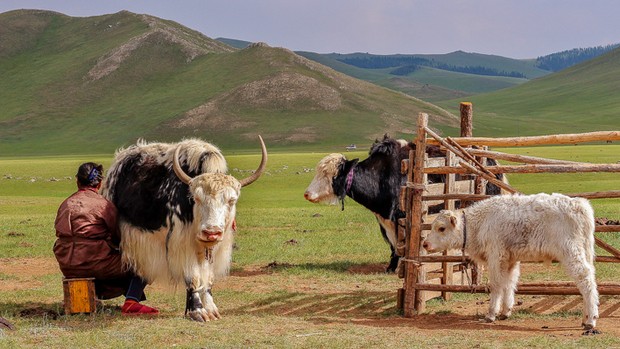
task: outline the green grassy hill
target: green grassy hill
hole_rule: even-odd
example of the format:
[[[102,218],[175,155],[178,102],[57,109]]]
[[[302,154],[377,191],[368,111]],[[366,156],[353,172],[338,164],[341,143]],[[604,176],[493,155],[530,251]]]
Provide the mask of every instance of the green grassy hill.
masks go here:
[[[447,101],[452,105],[455,98],[461,99],[480,94],[488,93],[519,85],[591,59],[616,49],[620,44],[574,49],[550,54],[533,59],[514,59],[501,56],[457,51],[446,54],[409,54],[375,55],[367,53],[356,53],[342,54],[338,53],[322,54],[311,52],[299,51],[298,54],[353,77],[408,94],[432,103]],[[217,39],[223,42],[228,43],[236,47],[245,47],[251,43],[245,41],[222,38]]]
[[[315,149],[329,147],[339,150],[349,143],[367,144],[387,131],[394,136],[410,135],[414,128],[413,121],[420,110],[431,114],[433,126],[447,130],[459,125],[454,116],[429,103],[349,77],[284,49],[258,44],[239,50],[172,22],[124,11],[106,16],[75,18],[47,11],[21,10],[0,14],[0,71],[4,72],[0,84],[0,155],[17,156],[32,154],[109,153],[138,139],[170,141],[186,137],[199,137],[213,142],[228,151],[257,148],[256,135],[261,134],[271,149]]]
[[[519,60],[493,55],[489,55],[458,51],[446,54],[414,54],[410,55],[402,54],[380,56],[363,53],[341,54],[320,54],[309,52],[297,52],[305,57],[316,61],[348,75],[415,96],[428,101],[433,102],[490,92],[524,83],[533,78],[544,76],[551,72],[536,68],[536,60]],[[509,72],[522,75],[522,77],[513,77],[475,74],[448,70],[424,65],[431,63],[441,66],[464,67],[477,67],[498,72]],[[383,60],[403,60],[402,66],[396,65],[385,68],[374,68],[362,67],[345,63],[357,60],[375,62]],[[393,75],[396,68],[408,66],[404,62],[416,59],[422,59],[428,61],[417,64],[417,69],[410,73],[402,75]]]
[[[570,133],[603,130],[620,130],[620,99],[618,95],[620,88],[620,49],[616,49],[608,53],[557,73],[530,81],[521,85],[492,93],[474,96],[468,99],[473,102],[476,128],[473,133],[480,136],[487,135],[535,135],[555,133]],[[447,109],[457,105],[458,100],[442,103]]]

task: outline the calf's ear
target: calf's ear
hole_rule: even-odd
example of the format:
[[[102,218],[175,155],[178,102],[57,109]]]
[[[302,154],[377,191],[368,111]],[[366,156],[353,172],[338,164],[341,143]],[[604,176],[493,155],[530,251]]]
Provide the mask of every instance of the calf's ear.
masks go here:
[[[456,227],[457,221],[457,217],[454,215],[450,215],[450,222],[453,227]]]

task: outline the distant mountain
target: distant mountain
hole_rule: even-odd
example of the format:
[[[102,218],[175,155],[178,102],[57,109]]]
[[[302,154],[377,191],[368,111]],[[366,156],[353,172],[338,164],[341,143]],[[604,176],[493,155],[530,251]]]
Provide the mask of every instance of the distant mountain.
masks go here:
[[[531,59],[515,59],[499,56],[457,51],[446,54],[406,54],[376,55],[365,53],[342,54],[338,53],[324,54],[302,51],[296,53],[353,77],[364,80],[432,102],[465,97],[494,91],[518,85],[530,80],[561,70],[608,52],[620,44],[587,48],[577,48]],[[252,43],[245,41],[218,37],[218,40],[238,48],[244,48]]]
[[[235,48],[239,49],[243,49],[248,47],[253,44],[250,42],[241,40],[225,38],[217,38],[215,39]]]
[[[394,136],[411,135],[414,129],[414,119],[420,111],[430,113],[432,126],[444,130],[452,130],[459,125],[455,116],[436,106],[412,97],[345,75],[285,49],[256,44],[240,50],[170,21],[125,11],[96,17],[72,17],[48,11],[20,10],[0,13],[0,154],[18,156],[32,154],[109,153],[138,139],[170,141],[188,137],[199,137],[211,141],[227,151],[256,149],[257,135],[261,134],[270,148],[340,150],[349,143],[366,144],[387,132]]]
[[[507,136],[524,135],[535,135],[555,133],[570,133],[609,130],[620,130],[620,99],[617,94],[620,89],[620,47],[602,55],[560,71],[517,86],[492,93],[470,96],[469,100],[473,102],[476,128],[474,134],[479,135],[503,135]],[[440,104],[449,107],[456,104],[458,99]]]
[[[592,59],[615,49],[620,46],[620,44],[613,44],[615,45],[610,45],[585,48],[577,48],[556,53],[536,58],[536,67],[549,71],[556,72],[588,60]]]
[[[365,53],[341,54],[317,54],[306,52],[297,52],[305,57],[314,60],[346,74],[406,93],[433,102],[490,92],[518,85],[595,57],[607,52],[618,45],[611,45],[604,47],[572,50],[527,60],[513,59],[499,56],[457,51],[446,54],[425,55],[419,54],[372,55]],[[437,92],[429,94],[414,94],[418,90],[411,86],[427,86]]]
[[[355,77],[406,93],[411,93],[411,86],[426,86],[439,93],[415,96],[432,102],[489,92],[523,83],[529,79],[545,75],[549,73],[533,66],[533,61],[522,61],[496,56],[457,51],[452,53],[440,55],[372,55],[364,53],[342,54],[318,54],[306,52],[297,52],[302,56],[315,60],[336,70]]]

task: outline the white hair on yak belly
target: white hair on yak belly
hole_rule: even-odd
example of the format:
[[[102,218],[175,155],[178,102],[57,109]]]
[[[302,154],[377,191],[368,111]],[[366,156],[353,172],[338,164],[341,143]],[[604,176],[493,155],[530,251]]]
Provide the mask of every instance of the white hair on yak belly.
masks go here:
[[[223,238],[212,250],[213,258],[207,258],[206,249],[196,242],[195,232],[200,230],[200,222],[196,220],[185,225],[178,217],[174,216],[173,221],[168,224],[173,231],[169,234],[169,228],[164,228],[151,232],[146,232],[126,222],[121,222],[121,229],[124,235],[121,244],[122,256],[124,265],[144,278],[149,283],[159,280],[165,280],[176,284],[185,282],[184,275],[200,275],[200,279],[210,284],[216,279],[228,275],[231,263],[234,239],[234,233],[232,229],[232,219],[227,225]],[[208,260],[212,260],[211,266],[207,268]],[[168,249],[168,245],[176,247]]]
[[[122,260],[125,267],[139,275],[150,284],[156,280],[174,280],[169,270],[169,264],[166,259],[161,257],[166,256],[166,239],[168,228],[163,228],[156,231],[146,231],[122,220],[119,223],[119,227],[123,234],[121,241]]]

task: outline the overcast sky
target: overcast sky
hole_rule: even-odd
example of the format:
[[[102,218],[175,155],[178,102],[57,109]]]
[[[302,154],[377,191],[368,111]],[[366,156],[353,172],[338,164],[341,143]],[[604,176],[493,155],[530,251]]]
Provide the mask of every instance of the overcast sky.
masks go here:
[[[446,53],[459,50],[517,58],[531,58],[574,48],[620,43],[620,0],[244,0],[0,0],[0,12],[18,9],[47,9],[73,16],[90,16],[114,13],[122,10],[153,15],[178,22],[213,38],[223,37],[256,42],[261,41],[273,46],[322,53],[337,53],[367,52],[376,54],[415,53]]]

